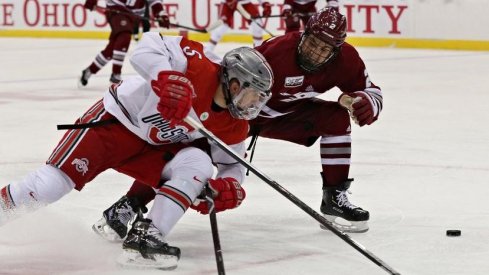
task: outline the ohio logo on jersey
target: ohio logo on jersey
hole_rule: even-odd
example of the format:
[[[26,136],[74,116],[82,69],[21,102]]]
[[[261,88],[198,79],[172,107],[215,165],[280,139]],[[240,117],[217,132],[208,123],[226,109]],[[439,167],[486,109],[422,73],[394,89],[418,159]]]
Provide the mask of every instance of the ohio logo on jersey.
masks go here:
[[[191,130],[183,125],[177,125],[175,128],[171,127],[169,121],[165,120],[159,114],[156,114],[141,118],[143,122],[151,124],[148,131],[148,138],[151,143],[156,145],[176,143],[189,139],[187,133]]]
[[[82,173],[83,177],[88,171],[88,167],[89,163],[88,159],[84,158],[78,159],[80,158],[75,158],[72,162],[71,164],[75,166],[75,168],[78,172]]]
[[[304,76],[297,76],[293,77],[287,77],[285,80],[284,87],[297,87],[302,86],[304,80]]]

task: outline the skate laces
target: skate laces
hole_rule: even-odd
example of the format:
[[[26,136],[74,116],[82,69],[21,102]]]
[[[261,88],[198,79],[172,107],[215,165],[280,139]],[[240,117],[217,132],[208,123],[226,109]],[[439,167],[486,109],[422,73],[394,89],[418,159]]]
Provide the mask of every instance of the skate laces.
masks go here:
[[[116,220],[120,220],[123,223],[127,224],[132,219],[135,214],[135,213],[132,208],[128,203],[126,200],[124,203],[115,207],[114,212],[115,212],[112,218]]]
[[[163,236],[159,230],[157,229],[153,223],[150,223],[149,227],[147,231],[147,235],[148,235],[154,238],[161,243],[166,245],[166,242]]]
[[[350,203],[347,196],[347,193],[351,194],[352,193],[348,190],[347,190],[339,191],[341,190],[337,190],[335,191],[339,193],[336,196],[336,198],[338,206],[342,207],[346,207],[352,209],[358,208],[358,207]]]

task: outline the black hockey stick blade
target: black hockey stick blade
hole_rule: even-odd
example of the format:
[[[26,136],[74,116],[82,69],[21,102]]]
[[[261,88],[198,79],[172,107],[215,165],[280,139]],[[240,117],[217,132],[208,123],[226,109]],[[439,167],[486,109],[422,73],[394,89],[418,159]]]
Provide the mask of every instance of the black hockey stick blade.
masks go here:
[[[120,123],[117,119],[112,119],[88,123],[72,124],[63,124],[57,125],[57,130],[64,130],[81,129],[92,128],[97,127],[104,126],[116,123]]]
[[[289,200],[308,214],[322,225],[328,229],[363,255],[383,269],[391,275],[400,275],[400,273],[396,271],[391,267],[348,235],[334,227],[331,223],[313,209],[306,204],[275,181],[259,170],[253,165],[240,156],[231,148],[203,126],[203,125],[189,116],[188,116],[183,120],[190,125],[210,141],[253,173]]]
[[[255,18],[251,16],[239,2],[237,3],[236,9],[245,19],[249,20],[254,23],[264,31],[272,37],[274,37],[276,36],[264,27],[266,26],[264,26],[257,21],[258,18]]]
[[[205,188],[206,198],[208,205],[209,211],[209,215],[211,228],[215,254],[217,269],[219,275],[225,275],[225,270],[224,263],[221,246],[220,241],[219,233],[218,229],[216,213],[214,205],[213,194],[211,188],[206,183]]]

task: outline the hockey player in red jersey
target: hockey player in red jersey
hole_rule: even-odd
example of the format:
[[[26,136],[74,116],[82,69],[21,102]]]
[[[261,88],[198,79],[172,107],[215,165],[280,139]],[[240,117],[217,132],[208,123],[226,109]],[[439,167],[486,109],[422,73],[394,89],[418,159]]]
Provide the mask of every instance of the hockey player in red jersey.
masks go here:
[[[244,168],[216,145],[208,143],[201,134],[183,121],[187,115],[200,122],[242,156],[245,152],[245,141],[248,131],[248,120],[255,118],[269,98],[273,79],[272,71],[262,55],[252,48],[243,47],[228,52],[221,61],[216,55],[204,53],[202,44],[179,37],[162,36],[158,33],[145,33],[131,59],[132,64],[140,76],[133,76],[111,86],[104,96],[79,119],[64,136],[47,161],[45,165],[22,180],[8,185],[0,189],[0,225],[16,217],[25,209],[34,210],[56,201],[74,189],[80,190],[102,172],[110,168],[136,179],[154,189],[157,195],[146,219],[139,214],[123,244],[123,253],[119,260],[120,264],[131,267],[175,268],[180,255],[180,250],[167,244],[164,239],[200,193],[207,181],[215,193],[215,204],[223,210],[237,208],[245,197],[245,192],[241,185],[244,178]],[[218,164],[216,179],[211,179],[214,173],[213,161]]]
[[[351,203],[348,198],[347,193],[353,179],[349,179],[349,171],[351,159],[351,135],[350,116],[360,126],[370,125],[377,120],[383,106],[383,100],[380,88],[371,82],[364,63],[355,48],[346,42],[346,18],[334,8],[328,7],[321,10],[310,19],[303,32],[294,32],[269,39],[256,49],[263,54],[271,66],[274,73],[275,80],[272,89],[272,97],[257,118],[250,121],[250,135],[283,140],[310,147],[319,139],[322,170],[321,174],[323,195],[320,209],[327,219],[340,229],[349,232],[364,232],[368,230],[369,212]],[[123,238],[127,231],[127,221],[113,214],[117,208],[129,209],[141,207],[153,199],[155,192],[136,181],[124,197],[103,212],[103,218],[95,224],[108,230],[121,227],[114,239]],[[343,93],[337,102],[325,101],[315,97],[326,92],[337,86]],[[338,217],[348,220],[349,224],[336,222]],[[192,207],[201,212],[203,205]]]
[[[317,0],[285,0],[282,11],[282,15],[284,18],[286,26],[286,33],[294,31],[299,31],[301,26],[301,21],[305,27],[311,17],[316,11],[316,6]],[[338,0],[327,0],[327,7],[333,8],[338,10],[339,6]]]
[[[162,0],[125,0],[121,1],[111,0],[107,0],[105,12],[106,18],[110,26],[111,30],[108,43],[104,49],[98,54],[90,65],[82,71],[79,81],[79,86],[86,86],[91,75],[96,73],[100,70],[108,63],[112,60],[112,72],[110,79],[110,83],[118,83],[121,79],[121,73],[124,60],[131,42],[131,36],[135,27],[139,25],[140,17],[144,15],[144,11],[147,4],[156,20],[159,22],[160,27],[169,28],[170,24],[168,14],[164,11]],[[97,4],[98,0],[86,0],[84,7],[92,11],[97,8]]]
[[[220,19],[219,19],[222,24],[211,31],[209,41],[206,46],[206,50],[212,51],[222,38],[225,33],[234,26],[234,14],[238,9],[243,16],[247,16],[252,18],[259,17],[259,12],[257,7],[249,0],[221,0]],[[257,46],[261,44],[263,39],[263,29],[258,24],[263,25],[263,21],[259,18],[248,20],[253,38],[253,45]],[[262,16],[265,17],[270,16],[271,12],[271,4],[267,1],[258,0],[262,7]]]

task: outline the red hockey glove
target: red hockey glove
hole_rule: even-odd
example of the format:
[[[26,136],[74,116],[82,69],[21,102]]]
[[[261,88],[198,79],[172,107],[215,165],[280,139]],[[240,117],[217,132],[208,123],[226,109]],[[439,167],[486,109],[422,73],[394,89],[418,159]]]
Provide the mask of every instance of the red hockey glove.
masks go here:
[[[155,19],[157,20],[160,27],[169,29],[170,25],[170,21],[168,15],[165,11],[161,11],[157,17]]]
[[[246,197],[245,190],[241,186],[237,180],[233,178],[228,177],[226,178],[209,179],[209,185],[214,195],[214,204],[216,212],[219,212],[238,207]],[[191,208],[203,214],[209,214],[208,201],[202,201],[197,205],[191,205]]]
[[[352,94],[355,98],[351,106],[352,108],[351,114],[355,121],[359,126],[369,125],[375,121],[378,115],[378,111],[377,104],[374,103],[374,98],[368,93],[364,91],[359,91]]]
[[[181,72],[173,71],[163,71],[158,74],[158,79],[151,81],[152,88],[160,98],[157,108],[163,118],[170,121],[170,126],[173,127],[184,119],[188,114],[192,106],[192,98],[194,93],[194,89],[189,79],[186,78]]]
[[[268,2],[263,2],[262,5],[263,10],[262,11],[262,16],[265,17],[269,17],[271,14],[271,4]]]
[[[286,4],[283,7],[282,13],[281,16],[287,18],[285,19],[292,17],[292,10],[290,5]]]
[[[87,10],[94,11],[92,10],[96,7],[97,3],[97,0],[86,0],[84,6],[84,8],[89,9]]]

